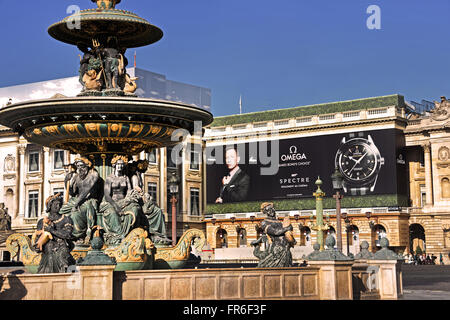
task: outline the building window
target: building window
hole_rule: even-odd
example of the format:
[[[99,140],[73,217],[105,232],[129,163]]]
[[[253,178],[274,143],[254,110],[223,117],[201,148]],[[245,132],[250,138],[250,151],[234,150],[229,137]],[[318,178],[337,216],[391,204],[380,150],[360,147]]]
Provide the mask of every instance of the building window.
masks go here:
[[[190,215],[197,216],[201,215],[200,214],[199,205],[199,189],[195,188],[191,188],[190,191],[190,199],[191,203],[190,210]]]
[[[173,148],[171,147],[167,147],[169,148],[166,148],[167,153],[166,157],[167,161],[167,167],[170,168],[176,168],[176,164],[172,159],[172,154]]]
[[[450,182],[449,178],[443,178],[441,182],[442,196],[442,198],[447,199],[445,198],[450,198]]]
[[[148,153],[147,154],[147,159],[150,164],[157,164],[157,149],[155,148],[153,149]]]
[[[29,155],[29,162],[28,171],[30,172],[34,172],[39,171],[39,152],[30,152]]]
[[[199,152],[192,149],[190,153],[190,169],[193,170],[199,170],[200,168],[200,164],[199,166],[200,160],[200,156]]]
[[[63,198],[64,200],[64,190],[65,192],[64,188],[57,188],[53,189],[53,195],[55,195],[59,193]]]
[[[64,154],[65,154],[64,150],[55,150],[53,154],[53,168],[56,170],[63,169],[64,167]]]
[[[30,191],[28,194],[28,218],[36,218],[38,215],[38,191]]]
[[[157,184],[155,183],[148,183],[148,193],[151,197],[154,202],[156,202],[157,198]]]
[[[420,187],[420,192],[421,196],[420,201],[421,201],[420,206],[423,207],[426,205],[426,192],[425,187],[426,186],[422,185]]]

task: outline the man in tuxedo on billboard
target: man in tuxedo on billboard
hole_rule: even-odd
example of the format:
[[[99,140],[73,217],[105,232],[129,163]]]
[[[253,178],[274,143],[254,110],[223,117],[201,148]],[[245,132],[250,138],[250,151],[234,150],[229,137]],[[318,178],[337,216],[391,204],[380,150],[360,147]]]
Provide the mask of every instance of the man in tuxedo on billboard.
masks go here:
[[[227,176],[223,177],[221,191],[219,196],[216,200],[216,203],[224,203],[237,202],[246,200],[248,193],[250,183],[250,179],[248,175],[239,168],[239,164],[240,158],[238,153],[236,149],[232,148],[227,150],[225,155],[226,165],[229,171]]]

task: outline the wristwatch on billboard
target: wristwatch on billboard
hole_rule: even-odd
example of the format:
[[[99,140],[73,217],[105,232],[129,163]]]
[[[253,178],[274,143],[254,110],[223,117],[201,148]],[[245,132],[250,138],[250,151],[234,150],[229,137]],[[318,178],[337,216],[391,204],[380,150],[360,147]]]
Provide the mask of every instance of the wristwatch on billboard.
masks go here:
[[[381,166],[384,165],[384,160],[370,135],[363,132],[357,133],[350,133],[348,137],[343,137],[339,148],[335,157],[335,165],[340,171],[344,177],[343,188],[345,193],[353,195],[365,195],[374,191]]]

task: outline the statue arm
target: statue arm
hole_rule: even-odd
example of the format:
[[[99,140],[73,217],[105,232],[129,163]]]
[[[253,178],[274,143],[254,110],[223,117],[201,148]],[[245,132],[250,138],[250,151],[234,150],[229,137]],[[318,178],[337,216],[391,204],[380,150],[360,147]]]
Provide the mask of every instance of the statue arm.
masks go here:
[[[64,227],[60,230],[58,230],[53,227],[49,230],[50,233],[55,236],[62,239],[71,239],[72,235],[73,227],[73,225],[67,221],[65,221],[65,223]]]
[[[292,229],[292,227],[291,225],[287,227],[275,227],[271,225],[267,225],[265,229],[265,232],[270,235],[275,236],[281,236]]]

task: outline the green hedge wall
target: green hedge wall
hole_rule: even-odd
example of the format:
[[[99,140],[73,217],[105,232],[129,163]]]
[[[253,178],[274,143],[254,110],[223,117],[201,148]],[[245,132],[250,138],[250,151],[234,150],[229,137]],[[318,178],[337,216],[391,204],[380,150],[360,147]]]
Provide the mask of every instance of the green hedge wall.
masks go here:
[[[354,100],[337,102],[289,108],[242,114],[229,116],[217,117],[210,126],[212,127],[216,127],[239,124],[273,120],[278,119],[284,119],[307,116],[317,115],[356,110],[362,110],[374,108],[378,108],[395,105],[400,107],[405,105],[404,98],[403,96],[396,94],[386,96]]]
[[[381,207],[408,207],[408,200],[406,196],[393,194],[393,195],[366,196],[352,197],[344,197],[341,202],[341,206],[345,208]],[[206,210],[206,214],[242,213],[249,212],[260,212],[260,204],[267,201],[259,201],[257,202],[248,202],[225,204],[208,204]],[[268,201],[269,202],[273,202],[277,211],[306,210],[310,210],[315,209],[315,198],[309,198],[305,199],[300,199]],[[335,208],[336,203],[334,198],[327,197],[323,199],[323,205],[324,209],[331,209]]]

